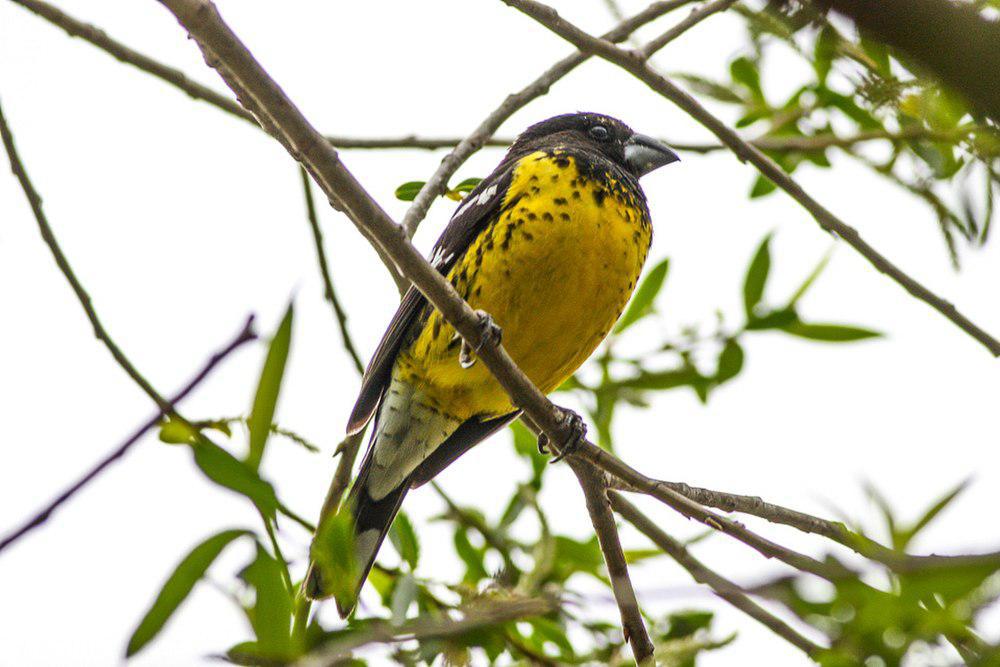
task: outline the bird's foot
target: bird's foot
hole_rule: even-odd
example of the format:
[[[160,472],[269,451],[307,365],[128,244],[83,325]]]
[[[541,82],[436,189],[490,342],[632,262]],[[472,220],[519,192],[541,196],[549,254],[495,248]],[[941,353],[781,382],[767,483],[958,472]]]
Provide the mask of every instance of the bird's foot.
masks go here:
[[[559,451],[549,462],[553,464],[562,460],[579,449],[586,437],[587,429],[585,422],[579,414],[564,408],[559,408],[562,416],[561,420],[569,432],[559,449]],[[546,456],[551,453],[548,435],[541,431],[538,437],[538,451]]]
[[[489,313],[477,309],[476,314],[480,331],[480,341],[478,345],[473,346],[463,339],[460,352],[459,362],[462,368],[466,369],[472,367],[476,361],[476,355],[485,347],[499,345],[502,339],[502,331]]]

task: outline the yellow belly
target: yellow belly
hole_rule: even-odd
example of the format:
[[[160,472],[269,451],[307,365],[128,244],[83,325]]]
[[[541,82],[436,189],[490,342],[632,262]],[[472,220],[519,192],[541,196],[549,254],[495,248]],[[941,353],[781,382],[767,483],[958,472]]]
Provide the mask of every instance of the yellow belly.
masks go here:
[[[619,317],[633,291],[649,248],[651,231],[644,207],[637,205],[635,198],[608,192],[607,184],[582,178],[572,158],[538,153],[521,160],[504,203],[516,202],[476,240],[448,277],[472,307],[490,313],[503,332],[503,344],[517,363],[544,393],[552,390],[573,374],[598,346]],[[432,406],[462,420],[478,415],[499,415],[511,411],[513,405],[482,363],[463,370],[458,361],[460,342],[436,310],[412,345],[400,355],[394,373],[404,381],[419,383]]]

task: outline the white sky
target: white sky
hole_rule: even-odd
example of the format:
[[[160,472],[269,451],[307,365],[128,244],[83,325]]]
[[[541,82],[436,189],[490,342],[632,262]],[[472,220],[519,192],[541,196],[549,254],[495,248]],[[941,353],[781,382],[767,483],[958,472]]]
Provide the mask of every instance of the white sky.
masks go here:
[[[297,298],[296,332],[278,419],[326,448],[318,457],[275,440],[264,469],[290,507],[314,517],[336,463],[330,457],[358,387],[322,293],[295,167],[273,139],[67,36],[11,3],[0,2],[0,99],[56,233],[111,333],[160,392],[171,393],[255,311],[263,331],[272,330],[290,294]],[[888,339],[843,347],[805,342],[770,333],[746,337],[746,371],[702,407],[687,390],[664,393],[648,411],[624,410],[616,424],[620,456],[652,476],[745,493],[826,515],[829,503],[875,523],[859,486],[871,479],[908,518],[961,479],[974,475],[974,486],[917,545],[921,550],[947,552],[999,547],[1000,536],[982,511],[1000,502],[996,428],[997,364],[978,344],[867,265],[848,247],[839,247],[829,268],[801,306],[805,318],[865,325],[887,331]],[[330,133],[361,136],[461,134],[571,48],[498,1],[431,3],[222,2],[221,13],[316,126]],[[5,628],[2,663],[21,665],[118,663],[128,636],[173,567],[192,545],[222,528],[257,525],[247,502],[210,487],[194,469],[187,452],[149,438],[39,530],[0,557],[0,627]],[[0,411],[6,454],[0,467],[0,532],[6,532],[112,448],[151,413],[151,405],[94,338],[78,304],[51,260],[14,178],[0,176]],[[672,258],[671,272],[661,299],[666,325],[648,324],[636,337],[640,344],[692,322],[710,323],[717,307],[738,323],[742,274],[760,237],[775,230],[771,298],[784,300],[832,242],[803,211],[782,194],[752,203],[745,198],[754,172],[727,154],[690,157],[645,179],[656,231],[651,259]],[[808,189],[906,270],[949,299],[987,330],[1000,333],[998,246],[965,254],[963,272],[954,274],[929,211],[884,182],[838,158],[835,172],[804,168],[797,174]],[[708,135],[676,109],[609,65],[592,61],[504,125],[505,135],[552,114],[579,109],[611,113],[646,133],[694,142]],[[704,659],[710,667],[753,656],[775,666],[804,664],[801,654],[694,585],[681,569],[664,558],[634,569],[639,596],[657,611],[700,606],[718,610],[717,633],[740,632],[734,646]],[[370,354],[394,308],[396,293],[373,254],[346,219],[324,208],[322,222],[334,276],[363,356]],[[174,21],[156,2],[59,2],[63,9],[218,89],[224,88]],[[250,635],[237,611],[216,590],[201,584],[159,639],[134,662],[141,665],[194,664]],[[439,480],[459,500],[496,515],[525,470],[501,435],[449,469]],[[444,152],[343,152],[344,161],[394,217],[407,208],[391,196],[397,184],[429,176]],[[720,15],[665,50],[655,61],[664,68],[719,75],[744,43],[738,20]],[[195,418],[245,413],[264,350],[258,346],[236,355],[182,409]],[[697,556],[740,583],[753,583],[787,571],[719,535],[696,548]],[[590,524],[568,467],[553,467],[543,500],[559,530],[584,537]],[[450,529],[435,523],[425,527],[423,575],[451,572]],[[612,24],[601,1],[562,3],[568,18],[595,32]],[[405,509],[421,525],[442,508],[432,491],[412,492]],[[454,204],[440,201],[416,238],[425,250],[444,226]],[[825,553],[824,543],[762,524],[761,532],[814,554]],[[698,531],[666,509],[642,502],[667,530],[684,537]],[[495,149],[475,156],[455,177],[484,176],[501,156]],[[215,578],[225,582],[250,553],[240,546],[216,565]],[[792,86],[799,67],[789,62],[770,89]],[[625,530],[629,546],[647,546],[641,535]],[[306,546],[306,536],[289,527],[291,542]]]

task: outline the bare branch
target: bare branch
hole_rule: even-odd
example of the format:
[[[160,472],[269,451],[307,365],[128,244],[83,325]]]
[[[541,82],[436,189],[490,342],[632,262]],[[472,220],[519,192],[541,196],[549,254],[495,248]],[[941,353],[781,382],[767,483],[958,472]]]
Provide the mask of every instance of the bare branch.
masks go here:
[[[163,419],[174,411],[173,407],[182,400],[204,380],[208,377],[219,363],[238,348],[257,337],[253,329],[253,315],[247,320],[238,335],[225,347],[212,355],[199,372],[177,393],[167,401],[167,410],[161,409],[141,426],[128,438],[100,461],[76,482],[66,489],[33,516],[0,542],[0,552],[49,519],[52,513],[103,472],[107,467],[126,454],[128,450]]]
[[[461,141],[451,153],[446,157],[420,190],[404,217],[402,224],[408,235],[412,237],[435,199],[446,191],[448,181],[461,165],[484,144],[509,117],[535,99],[546,94],[551,86],[589,58],[589,53],[580,51],[559,61],[522,90],[507,96],[503,103],[487,116],[467,138]],[[655,2],[639,13],[624,21],[602,37],[610,42],[622,41],[638,28],[666,13],[691,2],[693,0],[669,0],[665,2]]]
[[[251,114],[245,110],[234,100],[188,78],[181,70],[170,67],[132,49],[111,37],[97,26],[78,20],[50,4],[39,0],[10,0],[63,29],[71,37],[79,37],[124,63],[135,67],[173,85],[194,99],[204,101],[224,111],[256,126],[257,122]]]
[[[50,250],[60,270],[66,278],[77,297],[93,328],[94,334],[105,346],[119,365],[146,394],[151,398],[161,411],[169,415],[174,413],[169,401],[159,394],[133,364],[106,331],[94,308],[90,297],[76,275],[58,243],[42,207],[42,199],[33,185],[17,152],[11,131],[0,107],[0,134],[9,159],[11,169],[18,181],[28,201],[38,225],[42,238]]]
[[[324,286],[324,298],[331,303],[341,335],[343,345],[359,374],[364,374],[365,367],[357,352],[347,326],[347,316],[340,302],[334,289],[324,246],[322,232],[319,224],[308,175],[300,166],[300,170],[307,212],[307,216],[312,232],[321,274]]]
[[[800,634],[782,620],[755,602],[735,583],[707,567],[692,555],[683,544],[667,534],[616,491],[609,494],[611,504],[614,509],[689,572],[695,581],[707,585],[721,598],[759,622],[793,645],[799,648],[811,657],[815,657],[823,648]]]
[[[621,615],[624,638],[630,645],[637,664],[652,664],[654,648],[645,626],[629,575],[627,565],[609,502],[607,490],[603,475],[581,461],[570,459],[570,464],[578,480],[585,497],[586,505],[605,560],[612,589]]]
[[[857,230],[844,222],[814,199],[772,159],[744,140],[691,96],[665,77],[649,67],[642,53],[621,49],[609,41],[589,35],[564,19],[551,7],[535,0],[502,0],[508,5],[520,10],[583,51],[591,52],[620,67],[648,85],[653,90],[671,101],[708,129],[741,160],[750,162],[766,177],[787,193],[808,211],[823,229],[840,237],[854,248],[879,271],[886,274],[913,296],[935,309],[984,346],[995,356],[1000,356],[1000,342],[965,317],[950,302],[946,301],[912,278],[861,238]]]
[[[897,131],[877,130],[868,130],[845,136],[826,134],[810,136],[768,136],[747,140],[750,144],[764,151],[783,152],[817,151],[829,148],[850,148],[860,144],[878,141],[897,143],[922,139],[934,141],[954,142],[966,138],[975,131],[974,127],[967,126],[948,131],[936,130],[915,124]],[[428,150],[453,148],[464,140],[457,137],[422,137],[415,134],[397,137],[360,137],[326,136],[336,148],[349,149],[424,149]],[[687,143],[664,138],[660,139],[675,150],[702,154],[728,150],[725,145],[713,143]],[[512,138],[490,138],[483,143],[483,147],[507,148],[512,142]]]

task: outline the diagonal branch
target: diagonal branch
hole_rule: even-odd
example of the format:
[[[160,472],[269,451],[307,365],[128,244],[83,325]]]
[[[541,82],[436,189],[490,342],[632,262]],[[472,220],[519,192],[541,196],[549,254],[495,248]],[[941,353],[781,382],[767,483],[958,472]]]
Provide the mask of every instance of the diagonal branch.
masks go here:
[[[629,575],[626,561],[609,501],[608,491],[604,476],[592,467],[575,459],[568,459],[584,494],[587,508],[604,557],[615,599],[621,615],[624,638],[630,645],[637,664],[652,664],[654,647],[647,632]]]
[[[113,463],[125,455],[130,448],[147,432],[158,424],[165,417],[173,413],[173,406],[180,402],[204,380],[208,377],[219,363],[243,344],[256,339],[256,334],[253,329],[253,318],[251,315],[246,321],[238,335],[224,348],[212,355],[200,371],[176,394],[167,401],[167,410],[161,409],[135,431],[132,435],[100,461],[76,482],[61,493],[22,525],[0,541],[0,552],[48,520],[54,512]]]
[[[954,305],[938,296],[910,276],[861,238],[857,230],[841,220],[812,197],[773,160],[745,140],[706,109],[694,98],[668,79],[650,68],[642,52],[621,49],[610,41],[592,36],[565,20],[551,7],[535,0],[502,0],[508,5],[521,11],[583,51],[591,52],[620,67],[675,104],[708,129],[742,161],[749,161],[765,176],[806,209],[823,229],[845,240],[879,271],[886,274],[913,296],[936,310],[983,345],[995,356],[1000,356],[1000,342],[959,312]]]
[[[579,51],[556,63],[522,90],[507,96],[503,103],[487,116],[468,137],[462,140],[449,155],[444,158],[438,168],[422,187],[404,217],[402,224],[411,238],[435,199],[446,191],[448,180],[468,158],[482,147],[493,134],[509,117],[535,99],[546,94],[552,85],[589,58],[590,53]],[[691,2],[693,0],[670,0],[663,2],[655,2],[634,16],[625,20],[604,35],[604,39],[613,42],[622,41],[640,27],[666,13]]]
[[[15,147],[13,136],[0,106],[0,135],[8,156],[11,169],[18,181],[28,201],[38,225],[42,238],[50,250],[59,268],[71,286],[93,328],[94,334],[105,346],[119,365],[145,393],[149,396],[162,412],[169,415],[174,414],[171,403],[155,390],[149,382],[137,369],[106,331],[92,304],[91,298],[77,277],[56,238],[42,207],[42,199],[31,181]]]
[[[619,493],[612,491],[609,495],[612,508],[616,511],[689,572],[694,580],[708,586],[721,598],[759,622],[793,645],[799,648],[814,659],[823,648],[800,634],[789,625],[754,601],[735,583],[707,567],[691,554],[683,544],[667,534]]]

